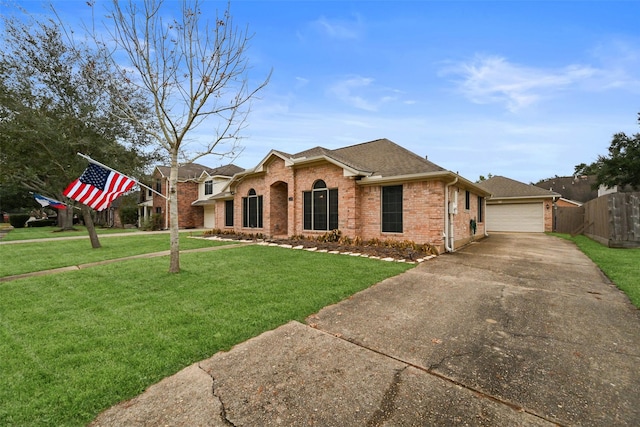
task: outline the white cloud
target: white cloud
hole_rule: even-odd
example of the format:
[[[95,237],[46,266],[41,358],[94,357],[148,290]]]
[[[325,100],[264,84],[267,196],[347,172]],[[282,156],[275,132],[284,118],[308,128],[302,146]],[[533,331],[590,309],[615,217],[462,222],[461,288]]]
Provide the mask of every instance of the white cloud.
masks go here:
[[[360,16],[356,16],[351,20],[343,20],[335,19],[331,20],[323,16],[322,16],[315,21],[313,21],[312,26],[320,30],[324,34],[332,38],[341,40],[358,39],[363,28],[363,23]]]
[[[444,69],[441,74],[447,75],[452,74],[462,77],[458,82],[458,90],[466,97],[475,103],[481,104],[498,103],[505,104],[510,111],[514,112],[538,102],[542,99],[553,95],[554,91],[565,89],[593,77],[599,71],[589,66],[572,65],[558,70],[548,70],[524,66],[508,62],[505,58],[497,56],[478,56],[468,63],[460,63]]]
[[[372,112],[378,111],[382,105],[398,100],[399,91],[379,86],[374,84],[375,79],[368,77],[356,76],[352,76],[348,78],[337,82],[330,86],[328,92],[349,106],[359,109]]]

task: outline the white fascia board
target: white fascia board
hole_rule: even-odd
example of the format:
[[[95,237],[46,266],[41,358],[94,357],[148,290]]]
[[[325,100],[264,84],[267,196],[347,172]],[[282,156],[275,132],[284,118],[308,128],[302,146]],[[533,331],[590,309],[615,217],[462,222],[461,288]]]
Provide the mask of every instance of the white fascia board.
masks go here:
[[[372,185],[396,183],[411,181],[427,180],[450,175],[452,173],[445,171],[438,171],[432,172],[399,175],[383,177],[379,175],[365,177],[357,181],[359,185]]]
[[[369,176],[372,172],[365,171],[361,171],[353,168],[345,164],[325,155],[309,157],[304,157],[291,159],[291,163],[290,166],[303,165],[307,164],[321,161],[325,161],[335,165],[343,169],[343,176],[347,177],[364,176]]]
[[[556,196],[551,195],[547,196],[521,196],[499,197],[491,197],[487,199],[487,202],[491,204],[500,203],[503,201],[514,202],[521,200],[524,202],[528,202],[537,200],[542,201],[548,199],[555,199]]]

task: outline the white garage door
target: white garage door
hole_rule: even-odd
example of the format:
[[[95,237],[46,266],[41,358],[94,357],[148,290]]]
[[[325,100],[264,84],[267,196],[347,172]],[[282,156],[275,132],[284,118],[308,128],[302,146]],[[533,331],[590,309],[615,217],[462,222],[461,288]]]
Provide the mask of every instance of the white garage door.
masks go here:
[[[204,227],[210,229],[216,228],[215,227],[215,206],[213,205],[205,205],[204,208]]]
[[[487,205],[487,213],[486,217],[488,231],[521,232],[544,232],[544,217],[543,204],[539,202],[537,203]]]

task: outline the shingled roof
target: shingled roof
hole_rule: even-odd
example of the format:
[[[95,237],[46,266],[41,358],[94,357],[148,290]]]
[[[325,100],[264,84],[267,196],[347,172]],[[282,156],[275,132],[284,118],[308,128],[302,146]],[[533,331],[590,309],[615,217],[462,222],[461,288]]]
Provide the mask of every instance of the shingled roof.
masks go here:
[[[230,177],[237,173],[245,170],[233,164],[224,165],[216,168],[212,168],[195,163],[188,163],[180,166],[178,170],[178,179],[182,181],[195,180],[201,176],[203,172],[207,172],[211,176],[215,176],[217,175]],[[157,168],[164,177],[169,177],[170,173],[170,166],[158,166]]]
[[[508,198],[544,198],[558,197],[562,196],[558,193],[541,188],[533,185],[527,184],[508,178],[501,176],[493,176],[493,177],[477,184],[480,187],[492,194],[491,199]]]
[[[583,202],[583,203],[598,197],[598,190],[591,188],[597,181],[595,176],[572,176],[568,177],[557,177],[543,180],[535,184],[537,186],[552,191],[560,193],[563,198],[576,201]]]
[[[317,147],[292,155],[292,159],[310,158],[324,156],[331,158],[354,169],[365,172],[369,175],[386,177],[431,172],[445,171],[447,170],[425,159],[387,139],[380,139],[332,150],[321,147]]]

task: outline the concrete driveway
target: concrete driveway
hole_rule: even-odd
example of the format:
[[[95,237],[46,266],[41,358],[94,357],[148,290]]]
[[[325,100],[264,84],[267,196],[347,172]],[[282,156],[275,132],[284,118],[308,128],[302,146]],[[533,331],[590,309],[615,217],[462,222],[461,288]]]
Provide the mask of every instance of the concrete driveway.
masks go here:
[[[549,425],[640,426],[640,313],[572,243],[542,234],[494,234],[489,238],[422,264],[405,273],[382,282],[308,318],[305,325],[294,321],[189,367],[155,385],[136,398],[105,411],[92,424],[96,426],[118,425],[225,426],[300,426]]]

